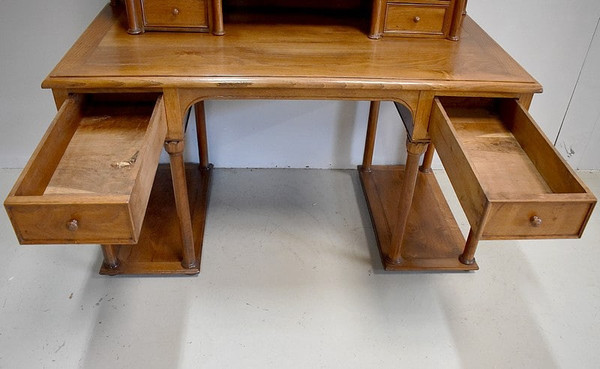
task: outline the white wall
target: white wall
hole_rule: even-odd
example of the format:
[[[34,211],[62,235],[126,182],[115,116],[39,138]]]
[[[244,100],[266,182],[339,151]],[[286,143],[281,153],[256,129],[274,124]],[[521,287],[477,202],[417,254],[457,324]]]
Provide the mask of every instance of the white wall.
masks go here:
[[[471,0],[468,4],[468,13],[531,74],[544,86],[544,93],[535,97],[531,109],[532,114],[553,142],[556,138],[573,92],[595,29],[597,21],[600,16],[600,0],[579,0],[575,1],[553,0],[506,0],[502,1],[484,0]]]
[[[41,1],[3,0],[0,3],[0,96],[0,167],[21,167],[25,164],[56,112],[51,92],[40,88],[42,81],[105,4],[107,0],[63,0]]]
[[[220,167],[288,167],[351,168],[360,162],[368,109],[367,102],[271,101],[216,101],[207,103],[211,162]],[[0,167],[22,167],[46,129],[55,112],[51,93],[38,86],[107,0],[72,0],[36,1],[2,0],[0,4],[0,88]],[[476,20],[545,87],[545,93],[533,99],[532,113],[552,140],[556,137],[572,93],[600,12],[600,0],[579,0],[575,2],[560,0],[504,0],[470,0],[468,13]],[[404,134],[392,104],[383,104],[375,160],[381,164],[403,161]],[[197,157],[193,132],[189,132],[188,159],[193,160]]]
[[[594,36],[588,52],[575,90],[568,107],[556,144],[559,151],[565,155],[568,162],[574,167],[580,169],[600,169],[600,130],[600,18]]]

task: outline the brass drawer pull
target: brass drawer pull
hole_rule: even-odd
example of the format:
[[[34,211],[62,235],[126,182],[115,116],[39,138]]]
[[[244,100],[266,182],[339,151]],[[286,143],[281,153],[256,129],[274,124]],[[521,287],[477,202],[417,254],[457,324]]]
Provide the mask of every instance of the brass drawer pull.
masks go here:
[[[172,14],[175,16],[177,16],[179,13],[180,12],[178,8],[173,8],[172,10]]]
[[[415,16],[413,19],[414,22],[417,23],[422,19],[418,16]]]
[[[73,220],[68,221],[66,225],[68,230],[73,232],[78,230],[78,221],[75,219],[71,219]]]
[[[542,225],[542,219],[539,217],[535,215],[530,218],[530,222],[533,227],[538,227]]]

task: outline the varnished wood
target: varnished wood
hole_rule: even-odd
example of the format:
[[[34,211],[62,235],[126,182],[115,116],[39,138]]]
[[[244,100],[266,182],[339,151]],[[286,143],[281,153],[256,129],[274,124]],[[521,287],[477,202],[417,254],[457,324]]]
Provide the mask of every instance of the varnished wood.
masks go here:
[[[518,97],[520,105],[526,110],[529,110],[530,107],[533,99],[533,94],[522,94]]]
[[[455,0],[454,7],[454,14],[451,23],[449,33],[449,37],[451,40],[458,41],[459,37],[460,31],[464,17],[466,14],[466,10],[467,0]]]
[[[181,264],[184,268],[190,269],[198,267],[194,249],[193,231],[190,213],[190,207],[188,199],[188,192],[185,173],[185,166],[183,158],[184,141],[165,141],[165,148],[170,157],[170,164],[177,214],[179,219],[181,236],[183,253]]]
[[[45,88],[161,88],[170,86],[180,88],[229,88],[237,91],[260,87],[274,89],[287,87],[289,95],[300,94],[303,87],[312,88],[317,95],[319,89],[338,89],[346,95],[339,94],[336,98],[351,98],[351,94],[366,90],[359,98],[373,100],[393,100],[394,91],[409,90],[443,90],[469,92],[540,92],[541,86],[469,18],[465,19],[460,43],[451,43],[444,40],[395,39],[370,40],[353,27],[318,25],[231,25],[227,31],[227,37],[213,37],[204,34],[156,33],[144,35],[143,42],[124,33],[109,9],[103,11],[83,37],[73,47],[43,83]],[[368,94],[383,89],[388,91],[388,99],[369,98]],[[322,41],[326,33],[328,42]]]
[[[191,219],[194,236],[194,252],[195,266],[191,268],[184,268],[181,264],[183,257],[182,242],[178,216],[173,216],[176,212],[172,181],[169,165],[160,165],[157,171],[143,227],[137,245],[122,245],[114,246],[119,264],[117,268],[110,268],[103,264],[100,270],[100,274],[112,275],[125,274],[197,274],[200,270],[200,265],[209,189],[212,166],[205,168],[200,168],[196,165],[186,164],[186,179],[189,190],[189,200],[191,212]]]
[[[372,101],[370,104],[369,116],[368,117],[366,138],[364,151],[362,168],[366,171],[370,170],[372,163],[377,127],[378,120],[380,107],[380,101]]]
[[[465,241],[440,188],[433,173],[418,173],[414,196],[415,200],[411,207],[405,234],[401,248],[401,259],[395,263],[390,263],[386,258],[392,247],[391,241],[393,228],[397,221],[400,196],[398,189],[403,187],[404,173],[404,166],[380,166],[374,165],[369,172],[359,166],[359,174],[376,235],[382,263],[387,271],[397,270],[478,270],[477,264],[465,265],[459,261],[459,257],[463,250]]]
[[[123,106],[117,102],[107,103],[86,103],[81,96],[74,96],[66,101],[5,202],[5,206],[21,243],[135,243],[139,234],[166,130],[162,100]],[[128,165],[115,168],[116,163],[127,161]]]
[[[180,93],[179,89],[169,88],[164,90],[163,94],[165,106],[167,126],[168,127],[166,141],[183,141],[184,135],[184,123],[183,119],[185,112],[189,107],[182,109],[182,103],[180,99]]]
[[[420,4],[396,2],[388,2],[387,6],[384,30],[384,35],[395,34],[406,36],[421,37],[425,35],[432,36],[443,37],[447,36],[453,9],[449,9],[447,2],[440,2],[424,4]]]
[[[372,5],[372,12],[369,36],[369,38],[376,39],[380,39],[383,33],[385,12],[386,7],[387,3],[385,0],[373,0]]]
[[[392,228],[391,239],[391,245],[385,261],[389,264],[398,264],[402,263],[402,247],[405,235],[406,227],[408,223],[410,211],[413,201],[415,188],[418,174],[418,164],[420,158],[428,145],[407,141],[407,157],[402,186],[400,192],[400,199],[397,208],[398,215]]]
[[[431,109],[435,95],[432,91],[420,91],[417,107],[414,111],[413,124],[411,128],[407,132],[410,139],[415,142],[421,141],[422,142],[429,142],[429,136],[428,131]],[[427,124],[423,124],[423,122],[427,122]]]
[[[475,255],[476,251],[481,235],[482,228],[476,231],[471,228],[468,235],[463,253],[459,256],[459,260],[466,265],[471,265],[475,263]]]
[[[208,149],[207,137],[206,126],[206,120],[204,102],[202,101],[195,104],[194,107],[195,116],[198,147],[199,159],[201,168],[206,168],[209,166]]]
[[[68,90],[54,89],[52,92],[57,110],[60,110],[61,107],[68,97]]]
[[[174,31],[201,32],[208,32],[209,28],[208,13],[208,5],[206,0],[172,0],[168,1],[160,0],[141,0],[143,4],[142,10],[143,14],[145,30]]]
[[[125,0],[126,7],[127,11],[127,18],[128,28],[127,32],[132,35],[136,35],[144,32],[143,18],[142,11],[141,0]]]
[[[430,129],[431,135],[472,228],[463,259],[466,263],[473,259],[478,239],[490,239],[567,238],[580,237],[596,201],[595,197],[578,178],[539,129],[531,117],[517,101],[512,99],[447,99],[435,100]],[[532,223],[535,218],[541,221]]]
[[[119,260],[117,254],[117,250],[118,246],[112,245],[100,245],[103,253],[103,268],[113,270],[119,267]]]
[[[435,148],[433,143],[430,143],[428,146],[423,158],[423,161],[419,169],[422,173],[427,173],[431,172],[431,166],[432,162],[435,152]]]
[[[210,0],[211,16],[210,21],[211,19],[211,26],[213,35],[220,36],[224,35],[225,33],[223,19],[222,0]]]
[[[202,0],[128,0],[124,3],[128,13],[129,34],[140,34],[146,30],[198,32],[207,30],[209,24],[214,35],[224,35],[224,13],[230,21],[234,20],[248,22],[284,23],[290,21],[295,24],[300,23],[328,23],[327,19],[334,24],[341,18],[351,18],[346,21],[360,29],[366,19],[364,15],[367,11],[365,1],[354,1],[334,2],[275,0],[267,2],[262,1],[227,1],[228,11],[224,12],[222,0],[210,0],[206,2]],[[452,27],[451,39],[456,39],[466,5],[466,0],[372,0],[371,5],[370,29],[368,36],[373,39],[378,39],[384,34],[394,36],[425,37],[437,36],[448,37]],[[327,18],[326,13],[337,14],[332,18]]]

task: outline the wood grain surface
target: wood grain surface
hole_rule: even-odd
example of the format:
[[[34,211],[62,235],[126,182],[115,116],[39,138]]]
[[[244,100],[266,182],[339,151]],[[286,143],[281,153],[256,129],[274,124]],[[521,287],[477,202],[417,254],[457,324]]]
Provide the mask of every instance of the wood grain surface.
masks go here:
[[[528,93],[541,91],[541,86],[470,18],[465,19],[460,43],[442,39],[414,39],[386,38],[371,41],[360,29],[347,25],[283,24],[279,25],[243,24],[228,24],[226,37],[213,37],[209,34],[175,33],[149,33],[132,37],[126,33],[119,14],[106,7],[42,84],[47,88],[160,88],[166,86],[189,87],[230,87],[234,88],[290,86],[296,88],[342,88],[346,87],[372,89],[434,89],[500,92],[504,91]]]

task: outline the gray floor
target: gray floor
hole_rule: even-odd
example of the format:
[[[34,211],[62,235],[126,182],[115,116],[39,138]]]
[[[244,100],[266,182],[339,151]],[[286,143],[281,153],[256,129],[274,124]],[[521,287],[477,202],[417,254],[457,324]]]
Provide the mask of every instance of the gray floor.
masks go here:
[[[0,213],[0,368],[359,368],[390,367],[399,368],[600,368],[600,211],[596,211],[582,240],[507,241],[481,242],[477,257],[481,270],[471,273],[387,273],[382,271],[366,206],[355,172],[314,170],[215,170],[201,273],[198,277],[103,277],[96,274],[101,260],[99,246],[18,246],[5,212]],[[0,170],[0,195],[4,198],[18,174],[17,170]],[[600,193],[600,173],[580,173],[598,197]],[[438,172],[444,191],[451,192],[446,177]],[[465,217],[456,215],[462,228],[467,231]],[[455,198],[449,195],[452,208],[460,212]]]

